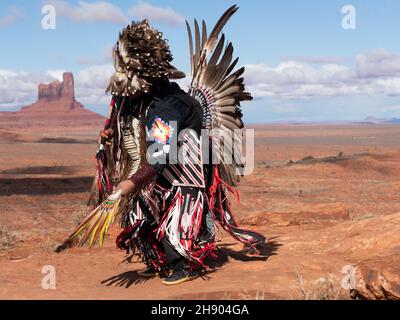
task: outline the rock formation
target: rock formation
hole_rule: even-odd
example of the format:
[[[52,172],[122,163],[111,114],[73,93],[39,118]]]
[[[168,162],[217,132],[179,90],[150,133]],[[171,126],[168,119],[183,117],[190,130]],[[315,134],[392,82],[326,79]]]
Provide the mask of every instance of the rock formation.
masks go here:
[[[84,108],[82,104],[75,100],[74,78],[72,73],[67,72],[63,74],[63,81],[56,80],[48,84],[39,84],[38,89],[38,101],[28,106],[22,107],[20,111],[16,112],[6,112],[0,113],[0,123],[14,122],[12,124],[17,126],[50,125],[90,125],[101,126],[104,118],[100,115]]]
[[[74,84],[74,79],[72,73],[67,72],[63,74],[63,82],[59,82],[59,80],[57,80],[48,84],[40,84],[39,88],[38,101],[51,101],[60,100],[75,101]]]
[[[61,98],[65,99],[74,100],[75,100],[74,87],[74,81],[73,74],[71,73],[64,73],[63,76],[63,83],[61,87]]]
[[[49,84],[40,84],[39,87],[39,93],[38,97],[39,101],[44,100],[51,101],[59,99],[61,96],[61,89],[62,85],[58,80],[53,82]]]

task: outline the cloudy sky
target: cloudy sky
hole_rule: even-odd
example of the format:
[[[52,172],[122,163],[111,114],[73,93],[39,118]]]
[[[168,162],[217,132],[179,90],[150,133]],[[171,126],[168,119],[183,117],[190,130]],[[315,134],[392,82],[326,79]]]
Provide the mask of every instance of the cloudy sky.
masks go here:
[[[38,83],[50,81],[60,77],[63,71],[71,71],[75,74],[77,99],[90,109],[106,114],[109,97],[103,93],[113,69],[111,62],[111,48],[116,40],[118,33],[129,21],[146,18],[165,35],[175,56],[175,65],[183,71],[189,71],[188,49],[185,20],[204,19],[211,25],[217,20],[220,14],[232,4],[238,4],[240,8],[225,30],[226,37],[235,44],[235,52],[246,67],[246,83],[255,98],[254,102],[243,104],[245,120],[252,123],[292,121],[342,121],[361,120],[367,117],[400,117],[400,41],[398,36],[400,29],[400,2],[396,0],[333,0],[327,1],[311,0],[295,1],[291,0],[181,1],[176,0],[110,1],[47,1],[43,0],[23,1],[0,0],[0,37],[1,41],[0,68],[0,111],[13,111],[36,100]],[[41,24],[43,18],[42,7],[51,3],[56,9],[56,29],[44,30]],[[356,10],[355,29],[344,29],[342,25],[342,7],[351,4]]]

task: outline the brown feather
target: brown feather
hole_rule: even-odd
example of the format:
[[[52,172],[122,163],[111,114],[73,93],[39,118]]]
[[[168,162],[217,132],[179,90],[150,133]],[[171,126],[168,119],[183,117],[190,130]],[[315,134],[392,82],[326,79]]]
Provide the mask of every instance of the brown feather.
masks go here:
[[[215,102],[215,104],[218,108],[219,107],[234,105],[236,102],[236,100],[234,98],[229,98],[229,97],[224,99],[218,100]]]
[[[222,84],[221,82],[221,85],[216,91],[217,94],[223,91],[229,87],[233,83],[241,84],[243,81],[243,79],[242,78],[238,78],[244,71],[244,67],[243,67],[239,69],[226,78]]]
[[[205,22],[203,19],[202,24],[202,50],[203,50],[207,40],[207,27]]]
[[[191,67],[191,73],[193,76],[194,72],[195,65],[194,58],[193,40],[191,29],[189,24],[186,20],[186,25],[188,34],[189,42],[190,57]]]
[[[236,107],[231,105],[232,106],[227,106],[219,107],[219,111],[222,113],[229,114],[236,114],[237,110]]]
[[[230,116],[225,115],[220,113],[219,118],[223,123],[226,127],[232,130],[239,129],[243,127],[243,123],[241,119],[237,119]]]
[[[232,16],[238,9],[237,5],[233,5],[223,14],[216,24],[209,36],[205,46],[204,48],[206,51],[207,56],[211,51],[212,51],[215,44],[221,31],[225,25]]]
[[[228,68],[227,67],[226,74],[224,75],[224,79],[225,78],[232,72],[234,68],[237,64],[239,60],[238,56],[231,64]]]
[[[236,93],[239,93],[241,88],[240,86],[236,85],[235,86],[231,86],[227,88],[227,89],[222,92],[218,94],[215,94],[215,99],[220,100],[218,99],[222,99],[228,96],[230,96]]]
[[[198,23],[196,19],[194,19],[195,31],[195,63],[198,64],[200,59],[201,54],[201,50],[200,35],[199,27]]]
[[[218,84],[222,81],[227,69],[232,61],[233,49],[232,43],[229,43],[217,67],[217,72],[215,76],[209,86],[213,88],[220,85]]]
[[[210,83],[215,76],[216,76],[215,72],[217,71],[217,67],[216,65],[219,59],[222,52],[223,47],[225,39],[224,35],[223,34],[208,63],[207,66],[202,77],[200,78],[200,82],[201,82],[211,87]]]

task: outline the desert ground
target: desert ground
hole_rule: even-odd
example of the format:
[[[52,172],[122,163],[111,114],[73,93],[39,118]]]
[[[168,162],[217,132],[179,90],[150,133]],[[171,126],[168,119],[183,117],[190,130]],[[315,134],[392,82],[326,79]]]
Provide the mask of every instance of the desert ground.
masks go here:
[[[57,254],[53,250],[69,234],[86,212],[86,201],[95,169],[94,156],[99,128],[94,126],[41,128],[0,126],[0,299],[303,299],[400,298],[400,126],[389,125],[255,125],[255,169],[252,175],[244,177],[238,189],[241,193],[240,204],[232,202],[237,218],[244,227],[253,229],[267,236],[268,240],[265,258],[252,258],[243,254],[241,246],[221,230],[219,238],[218,270],[190,282],[175,287],[165,287],[158,278],[144,280],[139,278],[136,271],[145,267],[139,262],[125,260],[125,252],[116,249],[114,240],[119,231],[117,226],[112,229],[104,247],[91,249],[76,248]],[[56,272],[56,289],[42,289],[43,266],[54,265]],[[351,287],[342,286],[346,275],[344,270],[350,270]]]

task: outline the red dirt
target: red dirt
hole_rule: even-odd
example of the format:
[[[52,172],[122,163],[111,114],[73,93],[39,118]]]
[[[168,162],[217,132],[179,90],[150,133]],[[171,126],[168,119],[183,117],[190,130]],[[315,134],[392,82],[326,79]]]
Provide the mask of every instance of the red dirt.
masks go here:
[[[98,125],[40,129],[34,126],[14,130],[2,123],[0,129],[0,225],[16,236],[17,246],[0,250],[0,299],[199,299],[262,299],[349,298],[349,291],[339,287],[343,277],[342,268],[347,265],[357,266],[357,288],[365,298],[391,298],[400,297],[399,283],[400,195],[400,126],[355,125],[351,126],[260,126],[256,128],[256,168],[252,175],[244,178],[240,185],[241,203],[233,206],[237,217],[245,226],[265,234],[269,239],[268,260],[250,260],[239,252],[242,246],[225,234],[220,244],[221,253],[219,263],[222,269],[208,275],[207,279],[199,279],[174,287],[164,287],[158,278],[144,281],[138,278],[136,271],[144,266],[139,262],[122,262],[125,255],[114,246],[114,239],[119,230],[113,229],[105,247],[89,250],[75,248],[57,255],[53,250],[73,228],[83,212],[94,169],[93,155],[96,149]],[[56,290],[44,290],[41,285],[42,267],[49,264],[56,268]],[[312,163],[305,161],[288,165],[289,161],[295,162],[310,156],[315,158]],[[329,161],[325,157],[339,156]]]

